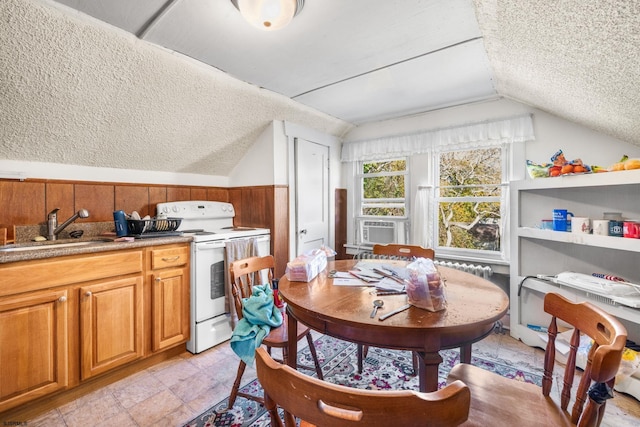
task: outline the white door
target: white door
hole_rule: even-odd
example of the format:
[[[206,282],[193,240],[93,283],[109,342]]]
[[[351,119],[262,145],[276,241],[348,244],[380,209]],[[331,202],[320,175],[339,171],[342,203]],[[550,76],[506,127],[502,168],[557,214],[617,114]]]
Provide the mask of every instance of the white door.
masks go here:
[[[328,245],[329,237],[329,147],[302,139],[296,137],[295,141],[296,193],[296,256],[309,250],[319,248],[323,245]]]

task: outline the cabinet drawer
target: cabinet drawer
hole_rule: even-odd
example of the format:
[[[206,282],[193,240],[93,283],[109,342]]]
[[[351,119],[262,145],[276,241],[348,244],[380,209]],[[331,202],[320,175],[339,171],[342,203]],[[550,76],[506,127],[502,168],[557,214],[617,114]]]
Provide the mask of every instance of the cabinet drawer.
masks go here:
[[[22,263],[0,265],[0,296],[64,285],[143,272],[143,259],[141,250],[131,251],[112,252],[100,254],[53,258],[46,260],[36,260]]]
[[[152,269],[157,269],[169,267],[173,267],[185,265],[188,262],[190,250],[188,246],[158,249],[152,249],[151,260],[151,265]]]

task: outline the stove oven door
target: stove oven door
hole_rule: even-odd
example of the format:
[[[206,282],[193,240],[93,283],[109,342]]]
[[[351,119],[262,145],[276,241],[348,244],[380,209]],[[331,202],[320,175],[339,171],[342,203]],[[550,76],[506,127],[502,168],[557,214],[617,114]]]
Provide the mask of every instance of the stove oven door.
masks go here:
[[[192,244],[191,295],[191,338],[187,343],[187,350],[195,354],[206,350],[224,341],[230,339],[232,332],[229,315],[225,311],[225,253],[224,240],[204,242],[196,242]]]
[[[192,262],[192,281],[193,285],[192,292],[192,308],[195,312],[195,318],[196,322],[200,322],[225,314],[225,244],[223,240],[217,241],[200,242],[194,243],[195,247],[195,258]]]

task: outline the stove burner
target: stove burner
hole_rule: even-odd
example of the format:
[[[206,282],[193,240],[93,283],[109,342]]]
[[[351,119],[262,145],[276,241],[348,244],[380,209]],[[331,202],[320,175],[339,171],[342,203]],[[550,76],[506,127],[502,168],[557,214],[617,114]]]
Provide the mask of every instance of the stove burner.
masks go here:
[[[206,231],[203,229],[190,229],[188,230],[182,230],[181,229],[182,233],[187,234],[199,236],[202,235],[213,235],[217,233],[210,231]]]

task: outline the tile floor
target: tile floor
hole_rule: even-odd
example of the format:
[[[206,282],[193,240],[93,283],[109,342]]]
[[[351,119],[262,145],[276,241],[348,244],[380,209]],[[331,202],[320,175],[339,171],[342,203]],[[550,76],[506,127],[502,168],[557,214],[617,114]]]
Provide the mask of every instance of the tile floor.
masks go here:
[[[235,377],[238,361],[227,342],[195,356],[188,352],[119,381],[44,414],[35,419],[26,421],[28,426],[56,427],[115,426],[123,427],[134,426],[181,426],[227,396]],[[505,359],[525,361],[541,367],[543,363],[543,350],[530,348],[507,335],[494,334],[474,345],[474,350]],[[602,425],[620,427],[640,425],[640,402],[626,395],[617,392],[615,398],[609,401]],[[254,371],[248,368],[243,379],[243,384],[255,375]]]

